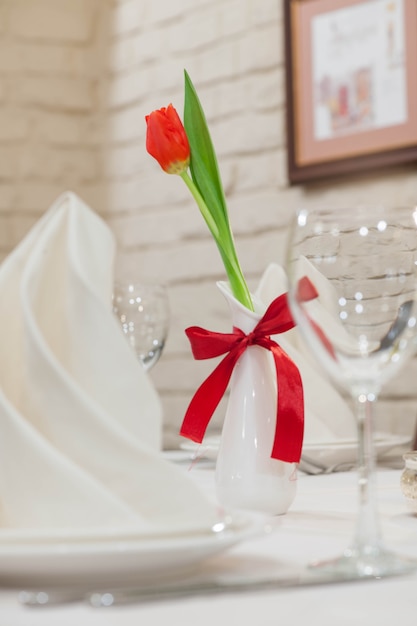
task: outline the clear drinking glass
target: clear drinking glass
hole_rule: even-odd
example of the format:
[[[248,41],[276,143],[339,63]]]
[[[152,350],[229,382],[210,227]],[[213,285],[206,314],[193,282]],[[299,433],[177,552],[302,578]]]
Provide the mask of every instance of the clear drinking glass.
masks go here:
[[[416,567],[415,563],[386,549],[382,540],[376,501],[374,478],[373,409],[382,385],[389,380],[416,350],[417,320],[417,208],[412,206],[389,209],[381,206],[346,207],[338,209],[316,208],[298,211],[290,230],[287,269],[289,284],[289,304],[301,334],[312,354],[338,385],[348,390],[356,402],[358,435],[358,486],[359,506],[353,542],[341,556],[331,561],[317,564],[321,569],[343,577],[378,577],[406,572]],[[319,293],[310,301],[304,300],[301,280],[306,275]]]
[[[169,307],[166,287],[162,285],[128,282],[124,283],[119,281],[115,283],[113,297],[113,310],[120,323],[130,345],[137,355],[145,370],[150,370],[159,360],[167,338],[169,323]]]

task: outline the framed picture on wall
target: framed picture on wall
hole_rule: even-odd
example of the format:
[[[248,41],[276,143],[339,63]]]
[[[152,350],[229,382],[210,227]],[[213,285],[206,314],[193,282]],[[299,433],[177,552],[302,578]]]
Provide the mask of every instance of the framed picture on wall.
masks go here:
[[[285,0],[285,18],[288,164],[289,181],[294,184],[341,175],[379,169],[383,167],[417,160],[417,0]]]

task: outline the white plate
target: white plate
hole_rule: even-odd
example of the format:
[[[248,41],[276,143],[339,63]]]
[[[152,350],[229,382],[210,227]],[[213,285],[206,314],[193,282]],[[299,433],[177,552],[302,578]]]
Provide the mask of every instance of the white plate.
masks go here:
[[[306,444],[303,447],[303,454],[307,460],[319,463],[327,467],[340,464],[355,464],[357,457],[357,440],[340,440],[342,441],[324,443]],[[374,443],[377,459],[381,460],[386,453],[398,446],[404,446],[410,443],[410,437],[408,436],[385,433],[376,433],[374,437]]]
[[[70,533],[67,540],[62,536],[30,538],[23,533],[21,542],[15,532],[10,540],[4,539],[0,530],[0,587],[39,589],[69,587],[91,589],[108,586],[136,586],[146,584],[188,571],[205,559],[223,551],[251,536],[262,531],[260,519],[242,515],[225,525],[221,522],[208,532],[172,536],[140,536],[136,538],[130,533],[112,534],[111,539],[105,535],[96,539],[79,539]]]
[[[344,464],[355,463],[357,456],[357,444],[356,440],[350,440],[346,439],[335,442],[326,442],[310,444],[304,442],[303,449],[303,453],[307,459],[324,465],[328,467],[338,464]],[[215,436],[205,438],[202,444],[198,444],[191,442],[186,442],[181,444],[181,448],[191,453],[192,457],[196,460],[203,458],[216,459],[220,442],[220,437]],[[376,433],[374,439],[376,453],[378,460],[390,450],[396,447],[409,444],[411,440],[409,436],[399,435],[387,433]]]

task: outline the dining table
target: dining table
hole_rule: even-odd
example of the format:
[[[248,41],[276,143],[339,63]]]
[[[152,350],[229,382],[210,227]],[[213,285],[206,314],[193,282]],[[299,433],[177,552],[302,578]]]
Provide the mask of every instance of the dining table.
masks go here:
[[[197,563],[189,572],[174,572],[175,586],[181,593],[162,593],[166,583],[156,584],[152,594],[142,596],[133,583],[124,594],[122,589],[111,593],[111,589],[100,595],[100,602],[93,604],[91,595],[73,596],[64,589],[59,593],[52,593],[46,602],[33,604],[24,600],[23,589],[8,587],[6,580],[0,592],[0,626],[134,626],[143,625],[150,626],[183,625],[210,626],[234,623],[240,626],[264,626],[314,624],[322,626],[348,626],[366,624],[378,626],[415,625],[417,612],[417,573],[412,572],[380,579],[333,580],[329,579],[314,584],[298,576],[298,572],[311,569],[312,563],[339,555],[347,547],[354,532],[358,495],[356,470],[314,474],[297,471],[297,494],[287,514],[273,517],[249,511],[240,513],[248,522],[250,531],[237,542]],[[409,508],[400,487],[403,460],[399,456],[378,465],[375,472],[377,500],[382,532],[387,547],[417,560],[417,516]],[[170,462],[180,466],[210,498],[215,498],[215,461],[205,458],[193,461],[182,449],[167,453]],[[204,581],[216,581],[214,587],[207,586]]]

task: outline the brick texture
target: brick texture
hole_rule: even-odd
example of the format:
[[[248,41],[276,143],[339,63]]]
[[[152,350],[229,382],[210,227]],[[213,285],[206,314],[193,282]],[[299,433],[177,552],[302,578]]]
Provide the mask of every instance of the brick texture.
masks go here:
[[[0,258],[4,258],[61,191],[73,188],[111,225],[120,248],[116,272],[167,283],[171,305],[171,327],[165,353],[151,374],[164,402],[166,445],[178,445],[177,433],[185,408],[197,386],[214,364],[193,362],[183,330],[191,323],[226,331],[229,324],[227,308],[214,282],[225,277],[217,250],[197,209],[180,179],[166,176],[145,152],[145,114],[171,102],[182,112],[183,101],[183,69],[188,69],[203,102],[217,151],[239,255],[250,286],[255,287],[268,262],[283,262],[288,222],[298,204],[337,200],[415,202],[417,197],[416,166],[399,167],[363,177],[290,188],[286,173],[286,146],[282,0],[179,0],[159,3],[149,0],[15,0],[0,5]],[[383,429],[404,433],[413,432],[417,411],[414,362],[384,389],[376,424]],[[223,402],[210,428],[220,428]]]

